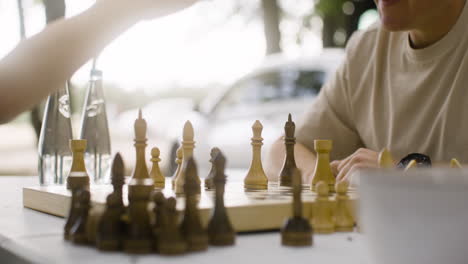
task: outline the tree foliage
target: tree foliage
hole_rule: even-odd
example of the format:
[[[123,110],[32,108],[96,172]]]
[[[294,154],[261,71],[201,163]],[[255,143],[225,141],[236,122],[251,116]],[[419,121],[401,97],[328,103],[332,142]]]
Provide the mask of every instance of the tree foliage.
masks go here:
[[[337,19],[338,19],[343,16],[342,8],[345,2],[350,1],[348,0],[318,0],[316,3],[315,7],[315,11],[319,16],[323,17],[327,16],[328,17],[333,17]]]

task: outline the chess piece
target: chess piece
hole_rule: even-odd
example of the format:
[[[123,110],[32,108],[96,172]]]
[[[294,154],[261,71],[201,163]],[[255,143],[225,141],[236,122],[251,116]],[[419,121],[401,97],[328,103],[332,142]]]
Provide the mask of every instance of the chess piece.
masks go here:
[[[111,170],[111,180],[113,187],[113,192],[107,196],[106,202],[106,206],[102,215],[99,219],[97,226],[96,237],[96,245],[98,249],[105,251],[112,251],[119,250],[122,244],[124,228],[121,219],[125,209],[122,198],[122,188],[125,182],[124,175],[124,164],[121,156],[118,152],[114,158]]]
[[[150,176],[153,180],[156,188],[164,188],[165,186],[165,178],[162,174],[159,165],[160,160],[161,162],[160,155],[160,150],[156,147],[151,150],[151,156],[152,156],[151,160],[152,164],[152,168],[150,174]]]
[[[146,134],[147,126],[146,122],[142,117],[142,112],[140,108],[138,118],[135,122],[134,127],[135,134],[134,145],[136,149],[136,164],[133,172],[132,179],[143,180],[149,178],[148,167],[147,169],[145,154],[145,149],[147,145],[147,141]]]
[[[220,152],[219,148],[216,147],[211,149],[210,157],[210,163],[212,164],[211,169],[208,175],[205,179],[205,188],[208,189],[213,189],[214,187],[213,179],[216,173],[216,170],[214,162],[215,157],[220,153]]]
[[[384,148],[379,154],[378,158],[378,162],[379,168],[395,168],[395,164],[392,156],[390,152],[387,148]]]
[[[296,162],[295,164],[294,147],[296,142],[295,133],[295,123],[292,121],[291,114],[289,114],[288,119],[284,127],[285,133],[284,139],[286,154],[284,162],[283,167],[280,173],[280,186],[291,186],[292,182],[291,178],[295,169],[297,169]]]
[[[450,167],[453,168],[462,168],[462,167],[458,160],[457,159],[453,158],[450,163]]]
[[[174,190],[175,186],[175,183],[177,179],[177,177],[180,173],[182,165],[183,154],[183,150],[181,145],[177,150],[176,153],[176,157],[175,162],[177,165],[176,171],[172,178],[172,187]]]
[[[154,204],[153,209],[154,222],[153,223],[153,232],[155,239],[155,248],[157,252],[158,250],[158,245],[159,235],[165,227],[164,223],[164,205],[166,201],[166,199],[163,193],[159,191],[153,193],[151,198]]]
[[[329,154],[332,148],[332,140],[314,140],[314,147],[317,155],[316,160],[316,164],[315,169],[313,174],[313,178],[311,186],[311,191],[315,191],[317,183],[321,181],[325,182],[328,186],[330,191],[334,191],[335,179],[330,166],[330,158]]]
[[[158,253],[165,255],[178,255],[184,253],[187,249],[187,245],[182,234],[179,229],[178,222],[176,206],[176,198],[171,197],[166,200],[161,209],[163,211],[161,219],[161,223],[162,227],[160,232],[157,237],[158,241]]]
[[[405,172],[408,171],[413,168],[417,168],[418,164],[416,160],[411,160],[405,168],[404,170]]]
[[[64,239],[66,240],[70,240],[70,230],[71,228],[75,223],[77,219],[77,214],[74,205],[76,204],[77,200],[77,191],[80,189],[76,189],[71,192],[72,193],[70,205],[69,210],[69,212],[66,218],[66,222],[64,228]]]
[[[76,199],[73,205],[75,212],[76,217],[76,221],[70,229],[70,240],[75,243],[80,244],[87,244],[86,227],[88,218],[88,214],[90,209],[90,194],[89,190],[85,189],[81,189],[76,192]]]
[[[194,136],[194,132],[193,127],[190,121],[187,121],[184,126],[183,132],[183,136],[182,145],[183,153],[182,166],[185,166],[188,160],[193,157],[193,152],[195,145]],[[177,178],[175,184],[175,190],[176,194],[180,194],[184,192],[185,172],[182,168]],[[200,193],[200,187],[201,181],[196,172],[194,178],[197,183],[199,187],[198,193]]]
[[[69,240],[70,238],[70,231],[73,226],[77,220],[76,210],[74,210],[74,206],[77,201],[77,197],[76,192],[82,189],[89,189],[89,177],[86,170],[84,160],[84,152],[86,148],[86,140],[70,140],[69,144],[73,154],[72,164],[71,169],[67,178],[67,188],[71,190],[72,195],[69,212],[66,223],[64,229],[64,239]]]
[[[128,186],[128,198],[129,202],[128,209],[128,219],[127,235],[123,245],[125,252],[130,253],[139,254],[150,253],[153,248],[153,239],[152,230],[150,222],[150,217],[148,209],[148,204],[151,192],[154,188],[154,183],[151,178],[145,179],[133,178]]]
[[[293,216],[286,221],[281,230],[282,244],[288,246],[308,246],[312,245],[313,241],[312,237],[313,231],[308,220],[303,217],[302,208],[301,194],[302,190],[302,177],[300,172],[297,168],[289,171],[292,173],[292,177],[293,196],[293,200],[292,204],[293,210]]]
[[[86,147],[86,140],[70,140],[70,148],[72,151],[72,155],[73,157],[70,172],[67,179],[67,189],[71,190],[84,189],[89,189],[90,180],[85,166],[84,158],[84,154]]]
[[[317,197],[313,207],[312,225],[315,233],[322,234],[334,233],[333,208],[331,201],[328,199],[329,191],[328,185],[325,181],[320,181],[316,186],[317,193]]]
[[[225,169],[226,160],[223,154],[218,150],[215,157],[212,158],[212,161],[214,170],[213,175],[214,173],[213,183],[215,187],[215,206],[210,220],[207,228],[208,232],[209,240],[210,244],[218,246],[222,246],[233,245],[235,242],[235,238],[236,234],[229,219],[224,203],[224,194],[226,181],[226,177],[224,173]]]
[[[86,234],[86,237],[89,244],[96,245],[96,238],[98,227],[98,225],[104,212],[104,208],[102,207],[93,207],[89,210],[88,215],[87,222],[85,230]]]
[[[263,138],[261,137],[261,133],[263,128],[262,124],[257,120],[252,127],[253,135],[251,139],[252,150],[253,152],[252,157],[252,161],[247,175],[244,180],[244,185],[245,189],[257,190],[268,189],[268,179],[264,171],[262,166],[261,155],[261,149]]]
[[[354,227],[354,220],[351,213],[349,205],[349,197],[347,193],[348,189],[348,183],[344,181],[336,184],[336,199],[335,222],[335,230],[338,232],[349,232],[353,231]]]
[[[122,198],[123,192],[123,187],[125,183],[125,168],[124,163],[122,157],[119,152],[117,153],[114,158],[112,165],[111,174],[111,183],[113,187],[113,193],[115,193],[116,199],[116,204],[118,204],[123,209],[124,206]]]
[[[197,174],[197,168],[193,157],[190,157],[184,165],[183,169],[185,177],[184,189],[185,197],[185,208],[183,220],[181,224],[181,230],[187,244],[187,251],[202,251],[207,249],[208,245],[208,236],[205,229],[202,225],[199,213],[197,196],[200,186],[197,182],[198,175]]]

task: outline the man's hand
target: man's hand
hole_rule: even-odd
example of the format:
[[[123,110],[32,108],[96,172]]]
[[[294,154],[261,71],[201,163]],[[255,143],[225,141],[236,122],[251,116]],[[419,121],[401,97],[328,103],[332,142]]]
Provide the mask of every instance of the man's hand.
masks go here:
[[[360,148],[354,153],[346,158],[342,160],[337,160],[330,163],[332,171],[336,176],[336,181],[349,181],[352,174],[355,170],[365,168],[378,168],[378,157],[379,153],[365,148]]]

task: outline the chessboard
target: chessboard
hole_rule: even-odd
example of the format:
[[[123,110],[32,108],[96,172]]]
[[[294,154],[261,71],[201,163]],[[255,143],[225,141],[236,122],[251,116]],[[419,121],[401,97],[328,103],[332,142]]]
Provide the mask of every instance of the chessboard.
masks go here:
[[[229,217],[236,232],[244,232],[274,230],[280,229],[288,217],[292,215],[292,187],[279,186],[278,182],[269,182],[267,190],[245,190],[243,182],[227,182],[225,192],[225,203]],[[23,203],[24,207],[60,217],[64,217],[68,214],[71,198],[71,192],[64,186],[36,186],[23,188]],[[214,190],[202,190],[199,196],[199,204],[201,220],[206,225],[209,219],[214,206]],[[107,195],[112,192],[112,185],[91,185],[90,187],[92,206],[104,208]],[[310,185],[303,185],[302,197],[304,217],[311,219],[314,204],[316,197],[316,193],[310,190]],[[182,195],[175,194],[170,185],[171,180],[167,177],[166,182],[166,188],[162,189],[155,189],[162,191],[166,197],[176,197],[177,201],[177,210],[181,215],[185,207],[185,199]],[[349,188],[348,193],[350,197],[349,204],[354,220],[356,211],[357,191],[353,188]],[[125,205],[128,205],[127,190],[126,184],[123,190],[123,197]],[[336,194],[332,193],[329,198],[333,202]]]

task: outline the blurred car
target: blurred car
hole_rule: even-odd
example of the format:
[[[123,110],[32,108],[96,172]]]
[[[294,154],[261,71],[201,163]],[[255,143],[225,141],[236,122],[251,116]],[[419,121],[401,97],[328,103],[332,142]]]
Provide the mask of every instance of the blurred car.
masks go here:
[[[198,105],[191,104],[187,99],[181,99],[163,100],[143,108],[143,113],[148,123],[148,139],[153,141],[161,150],[162,161],[161,166],[165,175],[173,175],[176,168],[175,159],[177,149],[180,145],[182,134],[182,129],[186,120],[190,120],[194,128],[196,145],[194,155],[198,165],[200,177],[205,177],[211,166],[209,162],[211,147],[219,147],[227,158],[227,168],[232,169],[247,169],[251,161],[251,150],[252,124],[258,119],[263,125],[262,135],[264,139],[263,156],[267,153],[269,145],[284,133],[284,125],[290,112],[293,117],[293,121],[298,121],[302,114],[311,103],[329,77],[334,73],[344,57],[344,51],[340,49],[326,49],[319,56],[290,59],[280,55],[267,56],[261,65],[246,75],[227,87],[219,89],[211,94]],[[136,109],[124,115],[132,125],[136,115]],[[127,121],[124,126],[128,128],[132,126]]]
[[[298,121],[302,114],[311,103],[329,77],[334,73],[344,57],[344,51],[340,49],[326,49],[319,56],[306,58],[288,59],[281,55],[270,56],[257,68],[231,85],[209,96],[202,102],[197,110],[185,114],[185,118],[179,120],[173,119],[173,130],[167,130],[165,142],[172,142],[169,151],[168,163],[163,166],[169,175],[175,171],[175,154],[180,143],[183,125],[186,120],[190,120],[194,126],[196,146],[194,154],[202,177],[206,176],[210,168],[209,155],[211,147],[219,147],[227,158],[227,166],[231,169],[245,169],[249,167],[251,160],[251,150],[252,124],[258,119],[263,125],[264,147],[262,153],[266,154],[271,143],[284,133],[284,124],[290,112],[294,121]]]

